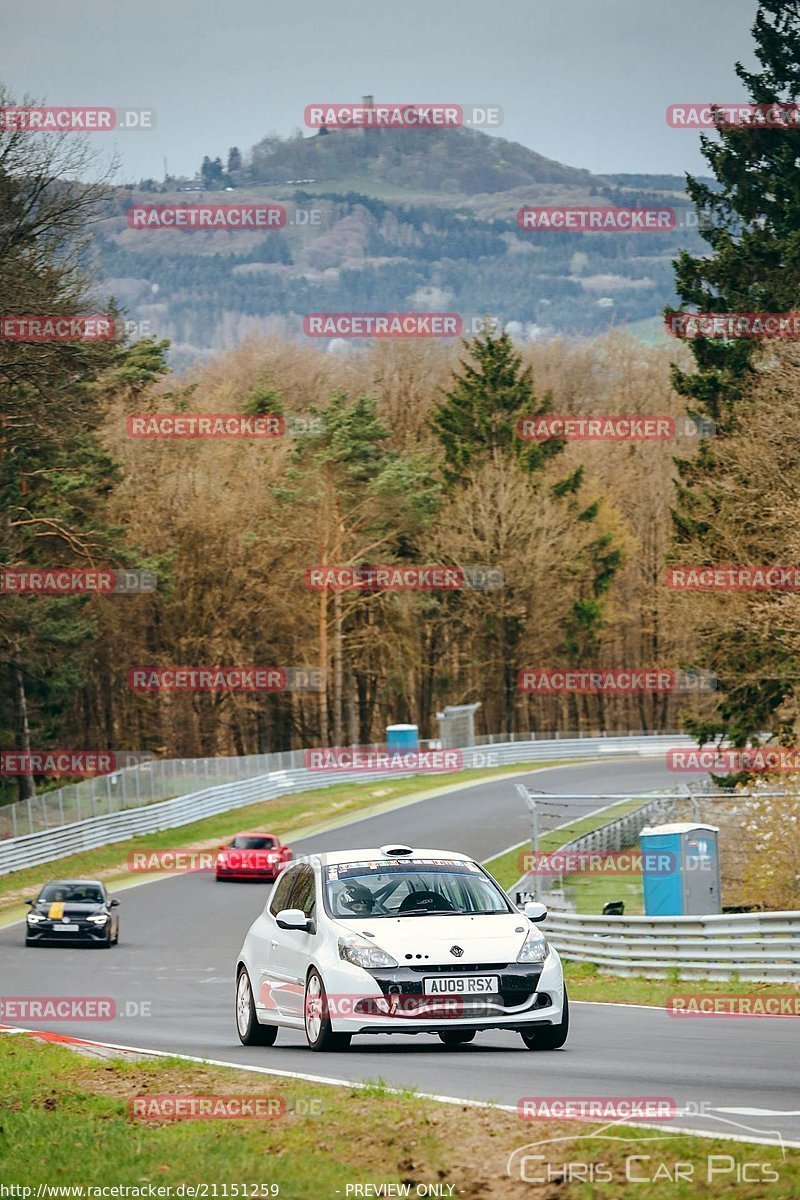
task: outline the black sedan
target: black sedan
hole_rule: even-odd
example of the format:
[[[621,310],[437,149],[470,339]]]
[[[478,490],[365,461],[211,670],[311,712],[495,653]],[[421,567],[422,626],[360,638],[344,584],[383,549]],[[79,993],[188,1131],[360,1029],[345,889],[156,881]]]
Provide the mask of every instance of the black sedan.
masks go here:
[[[36,898],[25,900],[32,910],[27,914],[25,946],[49,943],[74,943],[91,944],[106,948],[117,944],[119,939],[119,916],[114,910],[120,905],[118,900],[109,898],[103,883],[95,880],[61,880],[47,883]]]

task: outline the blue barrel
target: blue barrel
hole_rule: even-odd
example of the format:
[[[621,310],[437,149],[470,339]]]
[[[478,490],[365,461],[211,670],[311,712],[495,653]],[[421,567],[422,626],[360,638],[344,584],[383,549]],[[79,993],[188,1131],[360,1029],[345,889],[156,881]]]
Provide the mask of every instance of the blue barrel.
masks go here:
[[[413,724],[397,724],[386,727],[386,742],[387,748],[405,751],[419,749],[418,725]]]

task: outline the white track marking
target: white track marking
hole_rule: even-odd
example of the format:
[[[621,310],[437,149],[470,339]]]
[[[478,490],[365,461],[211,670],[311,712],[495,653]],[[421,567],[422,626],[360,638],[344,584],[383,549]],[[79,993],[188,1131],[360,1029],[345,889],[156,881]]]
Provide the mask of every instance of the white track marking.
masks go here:
[[[342,1079],[301,1072],[290,1071],[189,1055],[57,1035],[54,1039],[48,1039],[48,1031],[11,1027],[0,1027],[0,1033],[13,1031],[52,1040],[57,1044],[96,1046],[149,1057],[167,1058],[241,1071],[322,1084],[328,1086],[361,1090],[373,1088],[374,1082]],[[800,1149],[800,1141],[790,1141],[781,1137],[771,1138],[760,1136],[747,1137],[735,1134],[684,1127],[657,1125],[650,1122],[642,1122],[642,1129],[752,1144],[760,1144]],[[517,1114],[516,1106],[425,1092],[414,1091],[412,1097],[456,1106],[489,1109]],[[382,1089],[391,1094],[407,1095],[409,1089],[381,1085]],[[633,1127],[639,1127],[639,1122],[625,1122]]]

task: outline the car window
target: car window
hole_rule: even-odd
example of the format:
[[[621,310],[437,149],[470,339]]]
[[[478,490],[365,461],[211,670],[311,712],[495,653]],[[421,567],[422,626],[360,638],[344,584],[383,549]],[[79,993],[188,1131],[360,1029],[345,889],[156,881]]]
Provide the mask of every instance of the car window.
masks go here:
[[[96,885],[88,884],[80,884],[62,883],[46,885],[42,890],[39,897],[40,902],[62,902],[88,904],[104,904],[105,897],[101,888]]]
[[[281,875],[275,889],[269,905],[269,911],[274,915],[281,910],[291,906],[286,902],[290,892],[295,884],[300,868],[296,866],[290,868]]]
[[[315,907],[315,886],[314,871],[310,866],[304,865],[299,869],[296,882],[292,890],[287,907],[301,910],[309,919],[313,914]]]
[[[274,838],[266,836],[244,836],[234,838],[231,844],[231,848],[240,849],[274,849],[277,844]]]
[[[366,915],[375,918],[448,913],[486,915],[507,913],[510,909],[508,901],[499,886],[474,863],[463,861],[407,859],[398,861],[381,861],[332,864],[325,869],[324,901],[328,912],[336,918],[358,918]]]

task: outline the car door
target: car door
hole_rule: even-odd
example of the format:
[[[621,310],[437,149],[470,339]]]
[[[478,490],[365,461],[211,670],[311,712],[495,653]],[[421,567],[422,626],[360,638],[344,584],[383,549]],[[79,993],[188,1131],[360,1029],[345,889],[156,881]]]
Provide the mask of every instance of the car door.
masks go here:
[[[249,935],[255,977],[251,981],[256,992],[255,1003],[260,1016],[267,1018],[270,1012],[283,1011],[279,993],[282,983],[274,974],[273,956],[276,943],[275,936],[276,930],[275,913],[290,906],[288,902],[300,869],[299,865],[287,868],[281,875],[273,890],[269,903],[251,928]]]
[[[270,957],[270,972],[274,982],[281,1012],[288,1017],[303,1018],[305,981],[309,959],[316,936],[306,931],[280,929],[275,922]],[[314,869],[306,863],[294,868],[296,877],[287,903],[281,907],[301,910],[307,918],[314,919],[316,912],[316,884]]]

